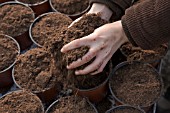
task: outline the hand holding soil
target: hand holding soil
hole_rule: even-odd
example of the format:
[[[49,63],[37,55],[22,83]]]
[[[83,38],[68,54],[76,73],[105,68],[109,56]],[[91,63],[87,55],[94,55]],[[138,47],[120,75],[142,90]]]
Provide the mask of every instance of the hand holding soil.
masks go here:
[[[81,70],[74,72],[78,75],[80,75],[87,74],[93,72],[92,74],[96,74],[102,72],[105,66],[110,59],[114,53],[121,45],[127,41],[127,39],[123,31],[122,26],[120,21],[117,22],[105,25],[97,29],[91,34],[82,38],[78,39],[75,40],[64,46],[61,50],[61,51],[66,53],[67,52],[73,49],[79,48],[80,47],[84,47],[86,46],[90,48],[88,52],[81,58],[80,58],[75,62],[74,62],[67,67],[69,69],[77,68],[78,67],[90,61],[94,58],[96,59],[92,62],[92,63],[82,70]]]

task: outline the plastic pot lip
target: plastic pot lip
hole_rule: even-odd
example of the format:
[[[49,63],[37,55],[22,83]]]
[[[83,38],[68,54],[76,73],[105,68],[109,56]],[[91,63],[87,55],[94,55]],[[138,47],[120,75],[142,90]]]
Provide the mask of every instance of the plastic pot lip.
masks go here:
[[[49,113],[49,111],[53,106],[59,102],[61,98],[60,98],[55,101],[46,109],[45,113]],[[96,113],[98,113],[98,112],[95,106],[86,98],[86,100],[91,107],[93,107],[93,109],[94,109]]]
[[[18,48],[18,55],[17,56],[19,55],[21,51],[20,47],[18,43],[15,39],[10,36],[4,34],[0,34],[1,35],[3,35],[13,40],[17,46]],[[13,67],[17,60],[17,57],[16,57],[15,61],[7,68],[1,71],[0,72],[1,73],[2,73],[8,70]]]
[[[117,109],[126,108],[124,107],[136,109],[140,111],[142,112],[140,113],[146,113],[144,110],[139,107],[132,106],[128,105],[121,105],[113,107],[112,108],[106,111],[106,113],[110,113],[112,110]]]
[[[29,35],[31,39],[33,42],[34,43],[38,46],[40,47],[44,47],[43,46],[39,44],[39,43],[34,40],[32,33],[32,29],[37,22],[38,21],[45,16],[51,14],[60,14],[64,15],[69,18],[71,19],[71,18],[64,14],[57,12],[47,12],[49,13],[44,13],[40,15],[36,18],[34,20],[32,24],[30,25],[29,30]]]
[[[6,5],[10,4],[8,5],[13,4],[21,5],[25,7],[26,7],[31,10],[33,18],[34,20],[35,18],[35,14],[33,10],[27,5],[21,2],[11,1],[7,2],[5,2],[1,4],[0,5],[1,8],[3,6]],[[18,35],[17,36],[13,36],[13,37],[17,37],[22,35],[28,31],[29,29],[28,27],[27,31],[26,31],[22,33],[18,33]]]
[[[112,75],[112,69],[113,71],[112,67],[113,69],[112,63],[113,62],[109,61],[109,73],[107,77],[108,78],[104,80],[106,81],[102,81],[104,82],[99,85],[95,87],[89,89],[85,89],[75,88],[79,91],[92,91],[106,84],[109,80]],[[91,75],[94,76],[96,75]]]
[[[15,92],[20,92],[25,91],[20,89],[18,90],[12,91],[7,93],[1,97],[0,96],[0,100],[6,96]],[[33,95],[36,96],[36,97],[39,101],[41,103],[41,107],[43,111],[42,112],[44,113],[44,107],[41,100],[40,101],[39,97],[31,92],[28,92],[28,93]]]
[[[153,69],[153,71],[157,74],[157,78],[158,78],[161,84],[161,89],[160,94],[150,105],[144,106],[133,106],[135,107],[139,107],[144,108],[149,107],[157,102],[162,95],[163,95],[164,91],[164,89],[163,91],[164,87],[163,80],[158,71],[159,70],[157,70],[152,66],[148,63],[146,63],[138,61],[134,61],[130,62],[129,61],[125,61],[120,63],[113,69],[113,75],[114,77],[114,73],[121,67],[129,64],[136,63],[140,63],[145,64],[149,67]],[[128,105],[131,106],[131,105],[126,103],[119,99],[117,97],[112,90],[110,82],[111,82],[111,78],[109,81],[109,89],[111,93],[111,94],[116,100],[122,104]]]
[[[19,89],[28,90],[33,93],[36,94],[42,93],[54,88],[55,88],[55,84],[53,87],[44,89],[45,90],[37,91],[33,91],[29,89],[22,88],[16,81],[14,75],[15,65],[12,70],[12,78],[15,84]]]
[[[87,8],[81,12],[80,13],[72,14],[68,14],[62,13],[70,17],[75,17],[81,15],[85,13],[90,9],[91,5],[89,4]],[[50,5],[53,11],[58,12],[59,12],[58,10],[54,8],[51,0],[49,0]],[[60,13],[61,13],[62,12],[60,12]]]
[[[22,3],[28,6],[32,7],[33,6],[37,6],[42,4],[48,2],[48,0],[45,0],[41,2],[33,4],[29,4],[21,2],[18,0],[14,0],[18,3]]]

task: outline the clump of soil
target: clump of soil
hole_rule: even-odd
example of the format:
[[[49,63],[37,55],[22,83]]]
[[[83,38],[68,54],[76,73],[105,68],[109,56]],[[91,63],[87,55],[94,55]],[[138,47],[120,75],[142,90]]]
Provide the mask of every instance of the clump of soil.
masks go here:
[[[21,86],[21,88],[27,89],[33,91],[39,91],[46,90],[55,86],[56,84],[59,89],[61,87],[59,81],[58,83],[57,79],[60,78],[60,70],[57,69],[55,65],[56,64],[51,54],[48,53],[48,52],[41,48],[36,48],[26,52],[26,53],[19,56],[16,63],[14,70],[14,76],[17,83],[17,84]]]
[[[28,4],[37,4],[46,0],[17,0],[20,2]]]
[[[98,111],[98,113],[104,113],[108,110],[112,108],[112,102],[107,98],[104,99],[100,102],[96,104],[96,107]]]
[[[139,47],[136,47],[131,44],[132,43],[127,43],[125,44],[121,47],[122,54],[123,53],[126,57],[127,55],[127,59],[128,61],[132,61],[134,60],[147,62],[149,63],[154,61],[159,60],[164,57],[167,51],[167,46],[166,44],[159,46],[161,47],[156,48],[153,50],[144,50]]]
[[[43,46],[45,42],[46,42],[52,38],[56,37],[60,34],[61,34],[62,27],[66,27],[70,25],[72,21],[70,18],[63,14],[57,13],[50,13],[38,19],[35,23],[32,28],[32,36],[35,41],[39,44]]]
[[[19,113],[44,113],[43,107],[41,102],[37,96],[29,92],[23,91],[15,91],[17,92],[13,92],[0,99],[0,113],[12,113],[14,112]]]
[[[149,106],[155,101],[158,99],[161,94],[161,90],[162,86],[161,81],[158,74],[154,71],[152,67],[151,67],[146,64],[134,62],[134,63],[126,65],[118,69],[114,74],[110,82],[112,91],[117,98],[124,103],[127,104],[135,106],[140,106],[144,107]]]
[[[67,96],[69,97],[64,97],[59,99],[59,100],[60,101],[55,104],[54,105],[49,111],[48,113],[96,113],[96,112],[92,106],[87,102],[85,98],[83,98],[75,96]]]
[[[12,39],[6,36],[1,34],[0,37],[0,51],[1,49],[0,56],[0,71],[2,71],[12,65],[16,60],[17,56],[19,53],[19,49],[15,41]]]
[[[143,113],[143,112],[137,109],[130,107],[124,107],[126,108],[122,107],[120,107],[116,109],[109,113]]]
[[[29,8],[25,6],[16,4],[10,4],[8,5],[4,5],[0,7],[0,25],[1,25],[0,29],[0,33],[9,35],[13,37],[19,36],[20,35],[26,32],[27,30],[28,32],[29,27],[33,21],[34,19],[34,15],[33,17],[34,12]]]
[[[53,7],[58,11],[65,14],[71,15],[80,13],[85,10],[86,10],[89,4],[89,0],[51,0]]]

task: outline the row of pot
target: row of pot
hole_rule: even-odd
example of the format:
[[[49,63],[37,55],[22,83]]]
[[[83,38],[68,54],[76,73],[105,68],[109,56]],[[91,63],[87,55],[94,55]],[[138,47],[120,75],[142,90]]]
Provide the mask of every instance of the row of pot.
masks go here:
[[[28,91],[24,90],[18,90],[9,93],[0,98],[0,112],[3,113],[7,112],[11,112],[15,111],[19,113],[23,112],[26,113],[66,113],[64,112],[73,113],[99,113],[93,104],[85,98],[75,97],[77,96],[71,96],[63,97],[59,99],[54,102],[45,110],[45,109],[40,99],[34,94]],[[135,107],[126,105],[123,105],[119,106],[113,107],[106,111],[106,113],[124,113],[126,112],[131,113],[129,112],[138,113],[145,113],[142,109]]]
[[[26,1],[22,0],[0,0],[0,4],[5,2],[9,2],[14,1],[18,3],[22,3],[23,4],[30,7],[34,12],[36,16],[52,11],[59,12],[67,15],[73,19],[75,19],[79,17],[88,11],[90,7],[89,2],[89,0],[80,1],[76,0],[68,1],[50,0],[31,0],[33,1],[29,0],[30,1],[24,0]]]
[[[156,70],[152,67],[150,65],[137,62],[125,62],[120,64],[112,70],[112,67],[109,71],[109,75],[110,74],[106,80],[103,83],[96,87],[88,90],[76,90],[74,91],[76,95],[80,95],[84,97],[87,97],[92,101],[96,103],[102,100],[106,95],[108,91],[108,85],[107,83],[110,78],[109,84],[111,93],[115,98],[117,101],[117,105],[122,104],[127,104],[135,106],[139,106],[143,108],[149,107],[154,104],[161,95],[162,93],[162,86],[163,88],[162,80]],[[18,65],[19,63],[21,67],[17,69],[18,73],[13,70],[13,79],[15,83],[19,88],[24,89],[22,88],[29,90],[30,86],[27,81],[23,83],[26,83],[27,88],[21,87],[21,83],[20,83],[19,79],[26,79],[22,76],[22,71],[28,75],[29,76],[30,67],[34,68],[34,64],[36,64],[38,68],[38,62],[42,62],[40,60],[34,61],[34,54],[38,55],[38,58],[42,58],[40,59],[45,63],[50,64],[46,58],[42,56],[48,56],[46,57],[50,59],[51,62],[50,55],[47,54],[49,53],[41,54],[45,52],[40,49],[41,48],[37,48],[29,51],[25,58],[21,54],[20,56],[21,60],[23,57],[23,61],[18,59],[17,64]],[[38,95],[43,102],[52,101],[54,101],[59,93],[60,88],[59,87],[63,85],[57,85],[57,87],[54,87],[49,90],[47,87],[46,90],[42,90],[41,92],[37,91],[33,91],[34,93]],[[131,95],[132,96],[128,95],[130,98],[134,97],[133,100],[129,99],[125,99],[121,97],[121,94],[126,94],[127,92],[131,93],[135,92],[136,91],[138,92]],[[45,71],[44,73],[41,73],[39,78],[36,78],[39,82],[44,75]],[[32,64],[26,65],[28,64],[23,64],[20,62],[25,62],[30,60]],[[141,99],[139,98],[143,98],[143,102],[139,100],[137,103],[133,103],[134,99],[135,100]],[[122,74],[123,70],[119,71],[120,68],[125,68],[123,75]],[[129,75],[127,75],[127,71],[128,71],[131,70],[133,71],[130,71]],[[54,75],[59,75],[59,71],[58,73],[54,73]],[[148,99],[145,98],[149,96],[148,95],[152,95]],[[11,39],[15,42],[16,43],[18,42],[14,41],[11,37],[7,37]],[[141,72],[138,72],[138,67],[141,67],[139,68]],[[51,65],[49,66],[45,66],[44,71],[46,67],[51,67]],[[141,95],[142,93],[147,94],[149,94],[147,95]],[[48,80],[48,78],[42,78],[43,79]],[[130,87],[128,83],[131,83]],[[129,69],[129,66],[133,66],[131,67]],[[52,69],[46,69],[48,70],[46,71],[50,70]],[[15,76],[15,72],[16,74],[18,76]],[[17,47],[19,47],[17,43]],[[4,80],[2,79],[4,78],[0,79],[0,80]],[[54,79],[49,78],[52,80]],[[42,83],[46,83],[46,80],[45,82]],[[16,47],[11,47],[14,48]],[[52,72],[54,71],[49,71]],[[122,76],[125,75],[127,76]],[[26,78],[29,79],[31,78]],[[141,90],[139,89],[142,88]]]

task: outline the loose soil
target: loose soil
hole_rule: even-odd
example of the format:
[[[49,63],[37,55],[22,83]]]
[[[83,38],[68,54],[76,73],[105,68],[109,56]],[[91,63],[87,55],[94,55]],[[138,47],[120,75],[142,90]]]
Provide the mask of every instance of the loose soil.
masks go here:
[[[83,98],[75,96],[70,96],[68,97],[60,98],[59,102],[54,105],[48,113],[96,113],[93,107],[87,102],[85,98]]]
[[[26,53],[19,56],[16,63],[14,70],[14,76],[17,83],[17,84],[21,86],[21,88],[27,89],[32,91],[36,91],[40,92],[41,91],[46,90],[55,86],[56,85],[60,90],[61,86],[61,83],[56,79],[60,79],[60,70],[57,69],[55,65],[56,64],[52,56],[48,52],[41,48],[36,48],[26,52]],[[58,90],[57,88],[56,90]]]
[[[41,102],[38,97],[31,93],[24,91],[16,91],[18,92],[13,92],[0,99],[0,113],[14,113],[15,110],[15,113],[43,113],[42,105]]]
[[[0,25],[1,25],[0,29],[0,33],[9,35],[10,36],[15,37],[20,35],[26,32],[27,30],[28,32],[29,27],[33,21],[34,19],[33,13],[34,14],[32,10],[25,6],[16,4],[11,4],[9,5],[5,5],[1,7],[0,8]]]
[[[33,26],[32,31],[32,36],[35,41],[39,44],[43,46],[45,42],[46,42],[52,38],[56,37],[60,34],[61,34],[62,27],[67,27],[71,24],[72,20],[70,18],[63,14],[57,13],[50,13],[46,15],[37,20]]]
[[[98,111],[98,113],[104,113],[108,110],[112,108],[112,102],[107,98],[104,99],[100,102],[96,104],[96,107]]]
[[[129,107],[127,107],[122,109],[120,108],[121,109],[116,109],[110,113],[143,113],[143,112],[137,109]]]
[[[20,2],[28,4],[37,4],[46,0],[17,0]]]
[[[2,71],[6,69],[13,64],[16,60],[17,56],[19,52],[19,49],[16,43],[15,42],[15,41],[8,37],[4,35],[0,35],[0,51],[1,49],[0,56],[0,71]]]
[[[123,53],[126,57],[127,55],[127,60],[130,61],[136,60],[139,61],[147,62],[149,63],[159,60],[164,57],[167,51],[167,47],[168,48],[166,44],[159,46],[161,47],[156,48],[153,50],[144,50],[139,47],[136,47],[131,44],[132,43],[127,43],[125,44],[121,47],[122,54]]]
[[[120,68],[115,72],[110,82],[111,86],[111,88],[115,96],[124,103],[127,104],[135,106],[140,106],[144,107],[149,106],[158,99],[161,93],[162,84],[161,83],[160,79],[155,71],[149,66],[145,64],[141,63],[133,63],[128,65],[127,65]]]
[[[53,7],[58,11],[62,13],[71,15],[80,13],[88,8],[89,2],[89,0],[51,0]]]
[[[66,75],[68,82],[68,84],[70,84],[78,88],[83,89],[87,89],[97,87],[95,86],[99,85],[105,81],[108,75],[109,74],[105,71],[99,74],[94,76],[88,75],[74,76],[74,71],[78,69],[82,69],[91,63],[93,60],[86,64],[75,69],[68,72],[65,66],[75,61],[83,56],[88,52],[89,48],[90,47],[81,47],[70,51],[65,54],[62,54],[60,51],[61,48],[66,44],[72,41],[73,40],[78,39],[85,36],[89,35],[91,33],[97,28],[107,23],[106,21],[101,19],[99,16],[100,15],[93,14],[83,15],[82,19],[69,28],[63,28],[63,30],[61,34],[57,37],[52,40],[51,40],[46,44],[45,44],[47,49],[54,55],[58,65],[59,64],[60,64],[60,68],[61,70],[65,70],[67,71],[63,71],[63,75]]]

